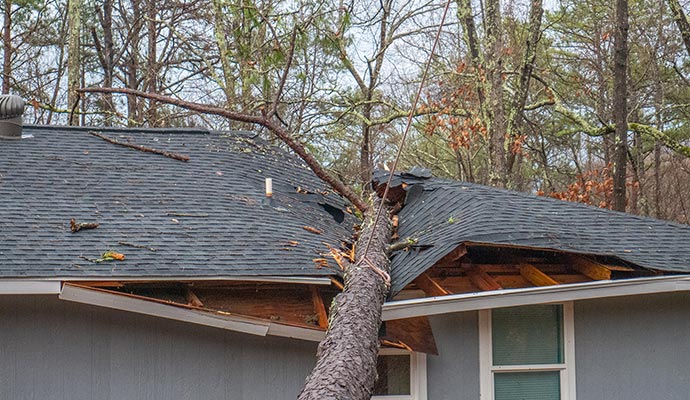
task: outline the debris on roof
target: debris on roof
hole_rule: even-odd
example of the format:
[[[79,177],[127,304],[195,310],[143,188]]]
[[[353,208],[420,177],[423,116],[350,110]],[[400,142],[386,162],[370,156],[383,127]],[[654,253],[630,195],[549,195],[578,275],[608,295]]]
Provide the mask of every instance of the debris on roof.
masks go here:
[[[0,278],[85,278],[281,276],[338,276],[343,272],[336,266],[311,262],[324,251],[323,242],[337,244],[350,241],[355,218],[346,211],[346,203],[333,193],[299,160],[280,149],[242,132],[212,132],[195,129],[160,129],[80,128],[25,126],[24,131],[35,136],[32,141],[6,141],[2,143],[3,155],[0,159],[0,260]],[[133,144],[165,153],[190,155],[185,163],[166,157],[152,156],[104,141],[101,136],[126,144]],[[104,248],[126,255],[125,259],[96,264],[83,259],[101,260]],[[273,196],[270,204],[265,203],[265,177],[273,178]],[[291,246],[289,258],[282,249],[287,242],[298,242],[299,246]],[[307,195],[298,193],[298,189],[308,191]]]
[[[519,284],[537,284],[553,283],[532,267],[520,264],[528,254],[548,253],[552,263],[577,254],[589,256],[584,258],[596,263],[602,260],[617,273],[622,268],[631,268],[626,273],[638,276],[657,272],[678,273],[690,273],[690,226],[631,215],[590,206],[473,184],[430,177],[425,171],[416,170],[409,173],[396,174],[391,185],[393,196],[406,202],[399,215],[397,236],[415,238],[420,248],[395,252],[392,256],[392,293],[397,293],[434,266],[440,264],[448,254],[466,244],[472,250],[463,259],[446,265],[476,262],[491,255],[486,252],[501,248],[506,258],[511,252],[513,259],[510,275],[520,277]],[[582,267],[583,260],[574,266],[563,266],[583,279],[600,278],[612,273],[610,268]],[[377,172],[374,179],[380,193],[387,179],[387,172]],[[495,288],[496,284],[474,274],[473,281],[480,286]],[[520,257],[515,256],[520,248],[525,250]],[[465,289],[477,290],[477,286],[472,285]],[[511,264],[504,259],[497,263]],[[514,283],[505,287],[516,287]]]

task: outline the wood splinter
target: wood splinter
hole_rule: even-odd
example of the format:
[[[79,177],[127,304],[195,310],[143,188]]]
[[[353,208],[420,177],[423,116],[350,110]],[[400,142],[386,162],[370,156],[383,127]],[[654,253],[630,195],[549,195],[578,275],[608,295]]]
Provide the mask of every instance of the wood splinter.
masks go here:
[[[92,135],[102,139],[110,143],[144,152],[162,155],[166,157],[186,162],[190,160],[189,156],[165,151],[147,147],[140,145],[133,144],[122,142],[93,131],[87,132]]]
[[[73,217],[70,221],[70,228],[72,233],[75,233],[81,230],[92,229],[94,229],[98,227],[99,223],[92,222],[88,223],[77,223],[75,219]]]

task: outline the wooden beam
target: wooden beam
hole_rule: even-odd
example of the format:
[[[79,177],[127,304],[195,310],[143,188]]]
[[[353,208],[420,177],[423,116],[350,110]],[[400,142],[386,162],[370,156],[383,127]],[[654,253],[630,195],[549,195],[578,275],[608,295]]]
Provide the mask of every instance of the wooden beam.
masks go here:
[[[331,281],[332,285],[336,287],[337,288],[342,291],[344,288],[343,284],[335,278],[331,277]]]
[[[465,271],[467,275],[473,284],[483,291],[500,290],[504,288],[480,267],[472,267]]]
[[[445,289],[432,278],[425,272],[424,272],[414,280],[414,283],[428,295],[426,296],[443,296],[448,295],[452,293]]]
[[[544,286],[559,285],[559,283],[550,277],[534,266],[530,264],[523,263],[518,266],[521,276],[527,280],[531,283],[536,286]]]
[[[571,259],[573,268],[584,275],[594,280],[611,280],[611,270],[602,264],[590,259],[584,257],[578,256],[572,256]]]
[[[328,325],[328,318],[325,306],[319,290],[317,287],[312,285],[310,286],[311,290],[312,299],[314,307],[314,310],[317,316],[317,321],[320,328],[327,329]]]
[[[203,303],[191,289],[187,285],[184,290],[185,299],[186,299],[188,305],[195,307],[203,307]]]

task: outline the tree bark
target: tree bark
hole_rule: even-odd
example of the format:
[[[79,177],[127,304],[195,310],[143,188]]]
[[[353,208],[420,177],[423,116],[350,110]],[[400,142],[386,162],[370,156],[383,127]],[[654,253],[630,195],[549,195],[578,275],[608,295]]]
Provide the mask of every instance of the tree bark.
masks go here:
[[[507,125],[507,131],[510,144],[507,156],[506,167],[506,178],[510,186],[513,179],[513,168],[517,154],[512,150],[512,144],[520,135],[521,127],[524,115],[524,108],[528,97],[531,77],[534,69],[537,52],[537,47],[541,34],[541,25],[543,13],[543,0],[532,0],[531,4],[528,29],[529,29],[527,41],[517,88],[513,98],[513,103],[511,107]]]
[[[81,0],[69,0],[68,9],[68,24],[69,28],[68,41],[68,107],[71,109],[75,107],[79,98],[79,94],[77,90],[80,86],[81,69],[80,48],[81,16]],[[73,112],[69,118],[69,125],[79,124]]]
[[[627,134],[628,130],[627,115],[627,79],[628,47],[627,43],[629,26],[628,17],[628,0],[616,0],[616,10],[614,46],[614,103],[613,108],[616,144],[614,170],[613,209],[624,212],[626,208],[626,178],[627,156]]]
[[[3,75],[2,94],[10,94],[11,76],[11,61],[13,49],[11,38],[12,10],[12,0],[5,0],[4,9],[3,34]]]
[[[365,217],[364,227],[356,246],[357,252],[356,257],[357,263],[349,265],[346,270],[344,290],[334,300],[330,309],[329,326],[325,338],[318,347],[316,366],[307,378],[304,388],[298,397],[299,400],[313,400],[336,399],[361,400],[370,399],[374,384],[377,378],[376,366],[379,344],[378,334],[381,322],[382,305],[389,289],[389,282],[383,279],[370,264],[388,274],[390,265],[386,249],[390,239],[391,225],[387,217],[374,226],[375,213],[380,200],[376,200]],[[363,254],[368,238],[373,238],[367,254]]]
[[[158,62],[157,57],[157,41],[158,35],[156,19],[157,11],[155,0],[147,0],[146,6],[147,24],[147,45],[148,45],[145,80],[145,90],[152,93],[157,93]],[[158,126],[157,102],[154,100],[148,100],[147,121],[149,126],[154,127]]]
[[[678,0],[667,0],[672,13],[675,22],[680,32],[687,51],[690,56],[690,23],[681,6]]]
[[[491,163],[490,180],[493,186],[506,187],[506,153],[505,149],[506,129],[506,121],[503,94],[503,66],[502,49],[503,51],[501,12],[499,0],[486,0],[486,15],[487,21],[486,28],[487,48],[486,62],[487,74],[490,86],[489,97],[489,110],[488,129],[490,138],[489,149]]]

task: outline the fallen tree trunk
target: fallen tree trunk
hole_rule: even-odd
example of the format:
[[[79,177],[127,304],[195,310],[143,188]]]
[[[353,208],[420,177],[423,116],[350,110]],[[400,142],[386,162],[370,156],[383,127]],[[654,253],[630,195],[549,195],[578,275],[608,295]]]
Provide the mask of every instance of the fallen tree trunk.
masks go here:
[[[365,215],[365,221],[356,246],[356,263],[347,266],[345,276],[345,285],[342,293],[335,298],[330,309],[329,325],[325,338],[318,347],[316,366],[307,378],[298,400],[335,399],[361,400],[370,399],[374,384],[377,378],[376,367],[379,345],[378,335],[381,322],[382,305],[387,295],[390,284],[389,274],[390,268],[387,250],[391,233],[391,224],[386,211],[374,227],[375,214],[380,200],[376,198]],[[367,254],[363,254],[370,236],[372,241]]]

